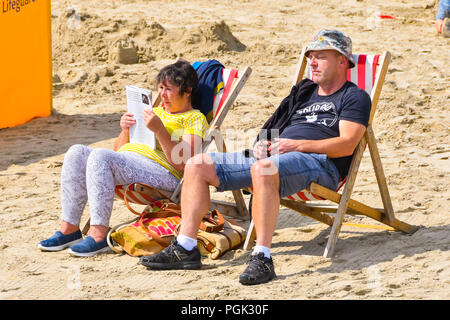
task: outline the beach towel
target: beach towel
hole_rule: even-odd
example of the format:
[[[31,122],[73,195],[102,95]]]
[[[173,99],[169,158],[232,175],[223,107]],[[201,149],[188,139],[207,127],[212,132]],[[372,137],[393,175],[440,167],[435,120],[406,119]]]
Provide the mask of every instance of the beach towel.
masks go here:
[[[213,59],[202,62],[194,62],[193,67],[197,72],[199,80],[198,86],[192,97],[192,105],[203,113],[209,121],[213,118],[213,106],[215,94],[224,88],[223,78],[222,74],[224,67],[220,62],[214,59]]]

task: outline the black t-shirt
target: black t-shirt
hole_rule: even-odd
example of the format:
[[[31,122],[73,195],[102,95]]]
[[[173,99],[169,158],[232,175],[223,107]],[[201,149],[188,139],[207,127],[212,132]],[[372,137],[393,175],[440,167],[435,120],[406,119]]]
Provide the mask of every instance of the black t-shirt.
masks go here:
[[[280,138],[286,138],[300,140],[321,140],[339,136],[339,120],[346,120],[359,123],[367,127],[370,114],[371,103],[370,96],[351,82],[347,81],[339,90],[332,94],[327,96],[319,96],[316,89],[307,103],[300,105],[290,120],[287,126],[280,135]],[[346,177],[353,156],[346,157],[336,158],[331,159],[334,163],[339,171],[341,178]]]

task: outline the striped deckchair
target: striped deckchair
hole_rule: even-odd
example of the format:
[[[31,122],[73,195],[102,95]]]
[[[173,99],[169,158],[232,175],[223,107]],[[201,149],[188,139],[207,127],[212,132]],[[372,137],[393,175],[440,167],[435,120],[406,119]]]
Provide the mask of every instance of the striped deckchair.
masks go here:
[[[210,112],[206,112],[210,127],[205,137],[202,147],[202,152],[206,151],[210,143],[214,140],[219,152],[226,152],[226,145],[221,133],[220,128],[228,112],[250,75],[252,71],[250,67],[246,67],[241,70],[228,68],[222,68],[222,74],[223,82],[217,86]],[[130,205],[130,203],[141,205],[150,205],[154,204],[158,206],[158,201],[167,196],[172,201],[177,203],[180,201],[181,189],[183,181],[182,179],[175,190],[171,193],[166,191],[153,189],[143,184],[137,183],[126,185],[120,185],[115,187],[115,198],[124,200],[126,205],[133,213],[138,214]],[[217,200],[211,200],[211,209],[217,209],[222,213],[228,216],[244,219],[248,219],[248,212],[241,190],[232,191],[235,203],[231,204],[222,202]],[[161,102],[161,98],[159,94],[153,103],[153,107],[159,106]],[[81,232],[85,235],[89,228],[89,219]]]
[[[355,151],[348,175],[338,186],[338,190],[331,190],[315,183],[311,184],[308,189],[303,190],[279,200],[282,205],[332,227],[330,236],[323,255],[325,257],[331,257],[342,225],[345,214],[366,216],[376,220],[388,226],[376,225],[355,225],[399,231],[407,233],[413,233],[417,228],[395,218],[391,200],[376,142],[372,125],[373,119],[391,56],[387,51],[380,55],[372,55],[360,54],[353,55],[356,66],[348,71],[347,78],[370,95],[372,103],[369,124],[364,135]],[[358,170],[366,145],[368,145],[383,204],[383,209],[373,208],[350,198],[352,193]],[[305,47],[301,53],[293,85],[299,84],[306,72],[306,77],[311,78],[311,74],[305,53]],[[256,237],[253,220],[250,225],[244,245],[244,249],[250,250]],[[337,204],[319,204],[316,200],[328,200]],[[335,213],[334,218],[326,213]],[[343,187],[342,193],[337,192]]]

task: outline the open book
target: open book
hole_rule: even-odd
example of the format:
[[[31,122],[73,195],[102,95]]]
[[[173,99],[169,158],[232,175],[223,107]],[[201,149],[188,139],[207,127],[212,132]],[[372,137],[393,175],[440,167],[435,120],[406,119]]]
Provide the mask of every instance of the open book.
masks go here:
[[[137,123],[130,128],[130,143],[138,143],[147,145],[154,150],[156,146],[156,141],[154,132],[153,132],[147,128],[144,122],[143,115],[143,110],[148,109],[152,110],[152,94],[150,90],[144,89],[130,85],[126,85],[126,91],[128,112],[132,113]]]

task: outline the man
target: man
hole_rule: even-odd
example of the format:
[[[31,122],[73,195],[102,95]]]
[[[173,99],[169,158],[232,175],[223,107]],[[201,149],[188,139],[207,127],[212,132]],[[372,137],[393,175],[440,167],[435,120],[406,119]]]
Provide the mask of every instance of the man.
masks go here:
[[[450,0],[440,0],[438,10],[438,12],[435,19],[435,26],[438,33],[442,33],[444,37],[448,38],[449,36],[450,38]]]
[[[261,140],[256,143],[250,155],[242,153],[216,153],[196,155],[188,161],[184,173],[184,182],[181,197],[181,204],[183,217],[180,232],[176,240],[167,248],[153,256],[141,257],[140,263],[151,269],[192,269],[201,267],[200,255],[197,245],[196,235],[203,215],[207,213],[210,203],[209,186],[215,186],[218,191],[233,190],[253,186],[252,215],[256,231],[256,242],[247,267],[238,280],[245,285],[264,283],[272,280],[275,276],[274,265],[269,252],[280,206],[280,198],[290,195],[309,186],[312,181],[335,190],[339,180],[346,176],[354,150],[364,133],[368,122],[371,104],[370,97],[365,92],[346,80],[347,70],[354,67],[351,52],[351,39],[338,30],[321,30],[306,51],[312,74],[312,81],[307,78],[291,89],[291,94],[283,100],[279,107],[263,127],[268,136],[268,140]],[[280,137],[274,137],[273,132],[278,132]]]

